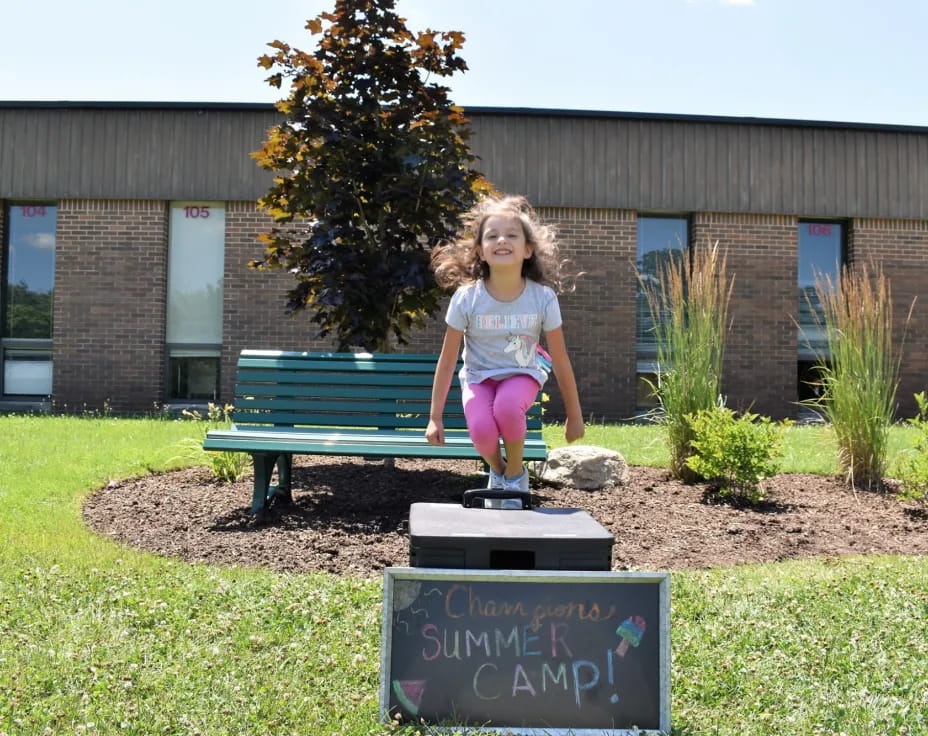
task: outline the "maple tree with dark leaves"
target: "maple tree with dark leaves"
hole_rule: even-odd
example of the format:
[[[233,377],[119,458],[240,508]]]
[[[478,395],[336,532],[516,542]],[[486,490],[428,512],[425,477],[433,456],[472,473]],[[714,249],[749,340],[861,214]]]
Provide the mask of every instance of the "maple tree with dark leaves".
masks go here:
[[[276,104],[285,120],[270,129],[262,148],[253,154],[261,167],[275,172],[273,183],[258,205],[276,221],[273,228],[259,237],[267,245],[263,258],[250,263],[256,269],[286,270],[294,275],[297,284],[288,291],[286,309],[292,314],[309,308],[320,337],[335,335],[340,351],[356,347],[383,353],[407,341],[406,336],[440,308],[441,293],[429,268],[431,247],[454,236],[462,214],[493,188],[473,166],[477,160],[468,147],[469,125],[461,109],[450,102],[448,87],[437,81],[468,68],[458,53],[465,40],[460,31],[411,33],[394,10],[395,0],[337,0],[334,11],[307,21],[306,29],[321,40],[310,54],[277,40],[268,45],[275,51],[259,58],[259,66],[275,72],[266,80],[278,89],[288,80],[289,96]]]

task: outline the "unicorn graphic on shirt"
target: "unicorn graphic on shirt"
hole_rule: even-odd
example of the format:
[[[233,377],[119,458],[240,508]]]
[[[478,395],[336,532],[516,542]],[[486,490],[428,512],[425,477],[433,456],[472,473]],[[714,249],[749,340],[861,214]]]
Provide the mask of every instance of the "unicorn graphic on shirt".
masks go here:
[[[520,367],[534,367],[536,360],[536,343],[529,335],[511,335],[504,350],[505,353],[513,353],[516,360]]]

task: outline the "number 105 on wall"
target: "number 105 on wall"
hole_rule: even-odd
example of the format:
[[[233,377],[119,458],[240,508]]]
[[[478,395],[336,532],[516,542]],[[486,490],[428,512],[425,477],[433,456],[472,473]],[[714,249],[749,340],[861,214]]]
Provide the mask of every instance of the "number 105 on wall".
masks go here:
[[[184,217],[188,219],[195,219],[200,218],[204,219],[210,217],[210,206],[206,205],[192,205],[183,207]]]

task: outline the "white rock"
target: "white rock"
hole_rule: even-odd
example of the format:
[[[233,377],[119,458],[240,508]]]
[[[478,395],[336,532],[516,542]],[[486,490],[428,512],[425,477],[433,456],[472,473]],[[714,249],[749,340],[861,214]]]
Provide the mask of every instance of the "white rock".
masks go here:
[[[629,478],[628,464],[619,452],[600,447],[579,445],[558,448],[549,452],[547,462],[536,462],[534,468],[536,475],[546,482],[586,490],[595,490],[626,485]]]

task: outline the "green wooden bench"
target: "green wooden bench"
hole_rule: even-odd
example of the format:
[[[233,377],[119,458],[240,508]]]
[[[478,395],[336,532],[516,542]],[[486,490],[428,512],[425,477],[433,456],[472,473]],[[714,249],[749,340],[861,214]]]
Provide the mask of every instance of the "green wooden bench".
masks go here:
[[[248,452],[254,460],[253,513],[262,512],[273,499],[290,500],[292,455],[301,454],[379,458],[415,457],[419,458],[476,459],[480,457],[469,438],[460,401],[461,391],[455,374],[445,409],[446,446],[430,446],[423,434],[428,424],[432,383],[438,356],[431,354],[371,354],[294,352],[245,350],[240,355],[236,371],[233,425],[229,430],[209,430],[203,444],[206,450]],[[525,454],[526,460],[546,460],[547,451],[541,432],[541,395],[529,412]],[[277,486],[270,485],[275,467],[277,471]]]

